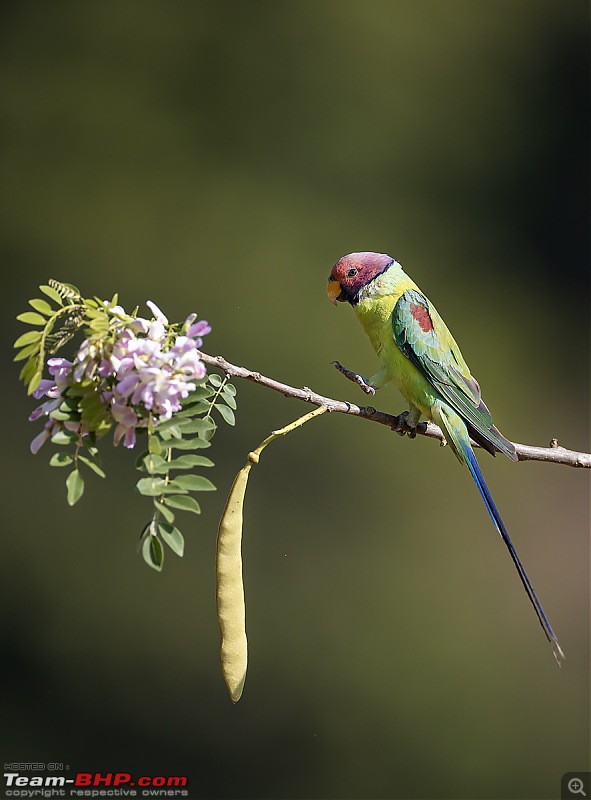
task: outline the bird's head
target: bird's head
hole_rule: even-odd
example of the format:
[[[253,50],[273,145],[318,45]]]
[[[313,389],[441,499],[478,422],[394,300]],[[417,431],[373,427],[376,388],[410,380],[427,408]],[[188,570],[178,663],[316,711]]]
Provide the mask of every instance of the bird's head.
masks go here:
[[[347,255],[341,258],[333,267],[328,280],[327,292],[330,300],[335,306],[338,301],[342,302],[346,301],[353,305],[357,303],[360,290],[388,268],[394,261],[389,255],[371,252],[359,252]]]

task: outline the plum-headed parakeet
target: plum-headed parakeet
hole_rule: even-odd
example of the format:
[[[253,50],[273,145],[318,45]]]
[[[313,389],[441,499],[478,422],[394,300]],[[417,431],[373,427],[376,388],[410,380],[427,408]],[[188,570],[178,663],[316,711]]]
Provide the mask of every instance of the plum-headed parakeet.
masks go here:
[[[337,364],[339,369],[357,382],[368,392],[372,392],[390,382],[394,383],[409,403],[406,424],[411,431],[423,415],[441,428],[449,445],[459,461],[467,466],[478,488],[494,524],[508,549],[526,592],[559,664],[563,654],[553,630],[540,603],[490,494],[471,446],[470,437],[494,456],[496,450],[516,462],[517,458],[514,445],[494,426],[490,412],[482,400],[479,384],[472,376],[457,344],[434,307],[402,269],[401,265],[388,255],[368,251],[346,255],[336,263],[329,276],[327,291],[332,302],[350,302],[380,360],[380,369],[368,381]]]

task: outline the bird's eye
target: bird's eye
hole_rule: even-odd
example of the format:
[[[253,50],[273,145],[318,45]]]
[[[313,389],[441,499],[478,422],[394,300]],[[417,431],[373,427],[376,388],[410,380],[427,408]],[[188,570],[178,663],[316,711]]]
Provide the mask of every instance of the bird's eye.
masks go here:
[[[358,269],[354,268],[351,268],[347,271],[346,276],[349,278],[355,277],[358,273]]]

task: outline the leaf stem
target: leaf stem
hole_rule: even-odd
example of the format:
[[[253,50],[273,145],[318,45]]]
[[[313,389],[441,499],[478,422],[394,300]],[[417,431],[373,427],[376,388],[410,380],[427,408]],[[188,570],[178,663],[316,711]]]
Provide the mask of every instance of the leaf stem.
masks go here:
[[[254,450],[248,453],[248,458],[251,463],[258,463],[260,455],[265,447],[272,442],[304,424],[311,419],[324,413],[328,410],[326,406],[319,406],[319,407],[292,422],[288,425],[278,430],[274,431]]]
[[[203,419],[210,419],[212,416],[212,410],[224,387],[228,381],[227,375],[225,375],[220,385],[214,395],[212,400],[211,400],[209,409],[207,413]]]

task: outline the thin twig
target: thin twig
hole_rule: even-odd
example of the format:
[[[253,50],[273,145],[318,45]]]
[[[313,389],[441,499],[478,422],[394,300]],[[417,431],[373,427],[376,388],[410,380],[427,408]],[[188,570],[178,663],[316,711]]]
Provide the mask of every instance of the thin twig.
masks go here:
[[[398,432],[405,430],[404,417],[392,415],[369,406],[360,406],[353,403],[333,399],[320,395],[307,387],[296,388],[242,367],[234,365],[221,356],[211,356],[201,351],[201,358],[206,364],[219,368],[228,375],[253,382],[291,398],[298,399],[317,406],[325,406],[329,412],[341,413],[359,417],[385,425]],[[591,468],[591,454],[573,451],[562,448],[554,438],[548,447],[539,447],[514,443],[520,461],[536,461],[551,462],[579,468]],[[431,422],[420,422],[416,429],[417,434],[444,441],[444,436],[440,428]],[[473,441],[473,447],[479,447],[477,443]]]

